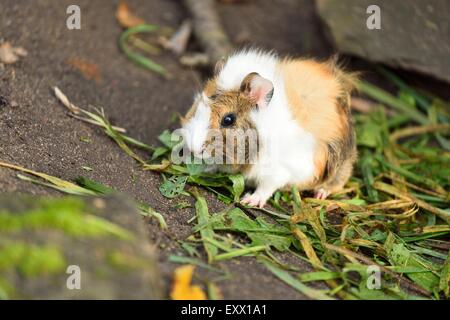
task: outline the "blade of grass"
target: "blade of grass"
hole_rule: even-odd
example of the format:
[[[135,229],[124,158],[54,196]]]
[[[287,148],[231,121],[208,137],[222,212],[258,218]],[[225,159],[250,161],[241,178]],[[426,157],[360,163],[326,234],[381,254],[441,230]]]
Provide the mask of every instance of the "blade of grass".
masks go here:
[[[407,273],[407,276],[417,284],[431,292],[435,291],[439,283],[439,278],[433,273],[431,269],[431,265],[419,256],[413,253],[390,232],[389,235],[385,242],[385,249],[389,259],[392,265],[407,267],[418,268],[424,268],[427,272],[415,273]]]
[[[383,160],[380,156],[376,155],[374,158],[378,161],[383,165],[387,167],[393,171],[399,174],[416,182],[421,183],[433,189],[437,192],[444,195],[447,195],[447,193],[438,183],[431,179],[421,176],[418,175],[398,166],[396,166],[388,162]]]
[[[255,246],[249,247],[242,249],[238,249],[225,253],[215,256],[215,261],[220,261],[229,259],[254,253],[266,250],[268,246],[262,245],[258,246]]]
[[[436,215],[445,221],[445,222],[450,223],[450,212],[445,212],[447,211],[435,207],[431,205],[426,202],[416,198],[409,194],[401,192],[393,186],[387,184],[379,181],[374,183],[374,187],[379,190],[391,195],[395,196],[401,199],[409,200],[414,202],[420,207]]]
[[[301,293],[310,298],[320,300],[334,300],[334,299],[321,291],[309,287],[305,285],[286,271],[281,269],[276,266],[271,262],[266,260],[261,260],[268,270],[274,274],[278,278],[282,281],[289,285]]]
[[[213,271],[218,273],[225,274],[226,272],[224,271],[209,265],[201,261],[202,260],[187,257],[174,255],[170,255],[168,258],[168,261],[171,262],[183,264],[190,264],[198,266],[207,270]]]
[[[210,217],[207,204],[205,198],[200,195],[197,190],[194,189],[191,193],[195,197],[196,201],[195,205],[198,224],[207,226],[200,230],[200,234],[203,241],[203,245],[208,257],[208,262],[212,263],[216,258],[218,251],[217,247],[211,244],[203,239],[206,238],[214,239],[214,232],[212,228],[208,224]]]
[[[397,130],[390,135],[390,140],[392,141],[396,141],[403,138],[410,137],[416,135],[421,135],[427,133],[441,132],[446,133],[450,132],[450,124],[432,124],[428,125],[422,126],[417,126],[404,128]]]
[[[92,180],[85,177],[77,177],[76,182],[81,186],[98,194],[106,195],[110,194],[119,193],[119,192],[105,185]],[[139,214],[146,217],[151,217],[156,218],[162,230],[167,230],[168,228],[165,220],[161,214],[157,212],[152,208],[148,205],[140,202],[135,202],[138,209]]]
[[[155,32],[159,27],[155,25],[143,24],[128,29],[121,34],[119,40],[119,45],[120,49],[124,52],[127,57],[136,64],[161,75],[166,76],[167,73],[165,68],[159,64],[154,62],[148,58],[134,52],[128,47],[127,43],[130,36],[135,35],[141,33],[151,33]]]
[[[310,272],[301,274],[297,277],[303,282],[322,281],[328,280],[339,279],[341,275],[337,272],[325,271],[313,271],[315,272]]]
[[[47,185],[64,192],[76,195],[95,195],[95,193],[91,191],[81,187],[75,184],[53,176],[38,172],[19,166],[11,164],[4,162],[0,162],[0,167],[3,167],[30,174],[34,176],[38,177],[50,183]],[[23,180],[25,176],[21,176]],[[33,180],[28,178],[30,182]]]
[[[416,291],[416,292],[428,297],[430,296],[430,293],[426,290],[407,279],[404,278],[399,275],[386,267],[376,263],[371,259],[361,254],[359,254],[348,249],[343,247],[339,247],[335,245],[329,244],[328,243],[324,245],[330,250],[332,250],[346,257],[351,257],[359,260],[367,265],[375,265],[379,267],[383,271],[389,274],[398,280],[406,286],[409,289]]]
[[[450,294],[449,286],[450,280],[450,250],[447,255],[447,258],[442,269],[440,277],[439,286],[439,290],[445,293],[446,298],[449,298]]]
[[[404,114],[409,116],[410,118],[423,125],[429,124],[429,120],[423,114],[412,108],[401,100],[393,96],[387,92],[367,82],[361,81],[358,85],[358,89],[363,93],[372,98],[391,107]]]
[[[315,268],[321,269],[323,266],[322,262],[320,260],[306,235],[297,227],[293,226],[292,228],[292,232],[294,235],[300,242],[302,246],[304,251],[310,262]]]

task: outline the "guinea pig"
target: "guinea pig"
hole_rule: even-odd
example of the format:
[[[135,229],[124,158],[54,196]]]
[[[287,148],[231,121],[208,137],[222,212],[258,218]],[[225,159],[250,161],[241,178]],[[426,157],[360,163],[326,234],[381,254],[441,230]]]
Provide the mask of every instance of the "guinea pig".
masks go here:
[[[320,62],[310,59],[279,58],[276,54],[251,49],[235,53],[226,59],[217,63],[214,76],[207,81],[202,91],[195,96],[193,106],[181,120],[185,146],[196,156],[206,159],[226,159],[220,163],[209,162],[209,169],[230,172],[242,172],[247,185],[255,188],[254,192],[245,195],[240,202],[247,205],[263,207],[276,190],[291,188],[294,184],[300,190],[313,190],[317,198],[324,199],[331,193],[341,190],[350,177],[357,155],[354,131],[350,108],[350,95],[355,86],[356,76],[341,69],[334,61]],[[242,141],[243,136],[246,141],[238,148],[231,142]],[[237,162],[236,152],[246,153]]]

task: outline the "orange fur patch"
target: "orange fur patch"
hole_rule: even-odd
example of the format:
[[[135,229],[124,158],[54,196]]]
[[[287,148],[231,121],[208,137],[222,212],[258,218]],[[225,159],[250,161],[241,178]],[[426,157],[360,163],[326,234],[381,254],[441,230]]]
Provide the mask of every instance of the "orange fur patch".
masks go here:
[[[292,60],[286,59],[280,63],[279,68],[283,75],[286,95],[288,99],[289,108],[292,112],[294,119],[297,120],[303,129],[311,133],[317,139],[318,143],[315,158],[315,165],[316,167],[315,178],[320,179],[325,169],[328,157],[327,143],[335,140],[344,138],[348,131],[348,113],[344,111],[339,105],[339,100],[346,88],[343,87],[343,83],[333,70],[336,68],[328,63],[320,63],[313,60],[304,60],[298,59]],[[339,76],[343,74],[341,70]]]

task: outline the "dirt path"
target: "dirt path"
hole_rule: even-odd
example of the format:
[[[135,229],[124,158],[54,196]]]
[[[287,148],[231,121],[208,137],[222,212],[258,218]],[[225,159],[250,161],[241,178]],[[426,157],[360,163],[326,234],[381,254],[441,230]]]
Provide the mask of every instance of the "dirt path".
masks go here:
[[[75,104],[84,107],[91,105],[103,107],[113,123],[127,128],[130,135],[148,143],[155,143],[157,135],[168,126],[173,112],[185,112],[202,78],[196,71],[181,68],[172,55],[164,54],[157,58],[175,77],[171,80],[165,80],[132,64],[119,51],[117,41],[121,30],[113,16],[118,1],[77,1],[82,13],[82,29],[71,31],[66,28],[66,8],[72,1],[39,0],[31,2],[20,2],[13,0],[3,0],[0,4],[0,37],[26,49],[30,53],[17,64],[0,67],[0,159],[69,180],[82,175],[110,186],[149,204],[164,215],[169,227],[168,233],[161,232],[155,223],[148,222],[149,240],[160,245],[160,266],[166,280],[166,291],[169,287],[171,273],[175,265],[167,262],[167,254],[183,254],[177,242],[190,235],[191,227],[187,221],[194,215],[193,209],[174,210],[173,206],[178,201],[169,201],[158,192],[160,178],[158,174],[143,171],[108,138],[99,129],[68,117],[49,89],[57,84]],[[282,53],[295,54],[311,53],[324,57],[328,52],[328,46],[324,43],[312,11],[312,1],[279,1],[263,0],[240,5],[221,5],[220,12],[228,33],[234,41],[250,40],[258,46],[277,49]],[[293,299],[304,298],[296,291],[276,279],[253,259],[243,258],[222,264],[233,274],[232,279],[218,283],[225,299]],[[185,12],[178,2],[164,0],[134,1],[128,3],[148,22],[176,28],[185,17]],[[51,190],[18,180],[12,171],[0,169],[0,192],[17,192],[44,195],[57,193]],[[88,80],[66,61],[76,58],[98,65],[100,81]],[[208,194],[211,212],[221,209],[221,204]],[[83,170],[83,165],[92,168],[90,172]]]

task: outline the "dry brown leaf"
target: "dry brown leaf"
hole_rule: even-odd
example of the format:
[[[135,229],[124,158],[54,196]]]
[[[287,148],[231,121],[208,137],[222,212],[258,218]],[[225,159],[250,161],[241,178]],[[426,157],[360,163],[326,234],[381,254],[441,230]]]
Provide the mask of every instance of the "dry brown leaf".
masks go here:
[[[335,203],[331,203],[327,205],[325,210],[327,211],[325,212],[329,212],[334,211],[340,209],[339,205]]]
[[[195,267],[192,265],[186,265],[180,267],[175,270],[174,275],[174,281],[171,293],[171,298],[174,300],[206,300],[206,295],[200,287],[195,285],[191,285],[192,276]]]
[[[8,42],[3,42],[0,46],[0,62],[7,64],[12,64],[16,62],[21,58],[19,57],[24,57],[28,54],[26,50],[24,48],[20,47],[14,47]]]
[[[125,1],[121,0],[118,6],[116,13],[116,17],[120,25],[125,28],[130,28],[145,23],[145,21],[139,17],[133,14],[129,8],[129,7]]]
[[[95,81],[99,82],[101,79],[101,75],[98,67],[96,64],[92,63],[80,58],[71,58],[67,60],[67,64],[78,70],[82,74],[85,79],[90,80],[94,79]]]
[[[300,242],[302,246],[304,251],[312,265],[317,268],[322,268],[323,266],[322,262],[321,261],[318,257],[316,253],[307,236],[297,227],[292,227],[292,231],[294,235]]]

